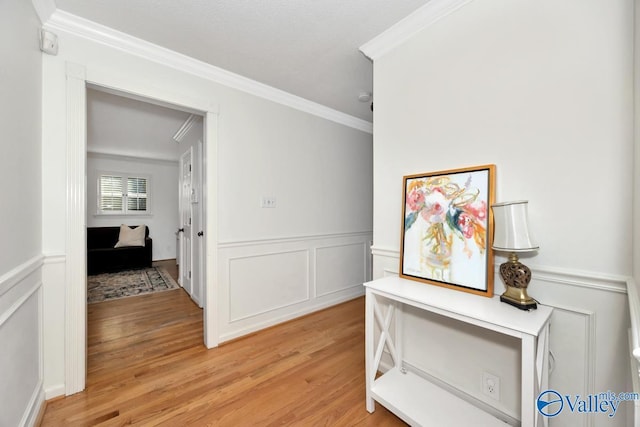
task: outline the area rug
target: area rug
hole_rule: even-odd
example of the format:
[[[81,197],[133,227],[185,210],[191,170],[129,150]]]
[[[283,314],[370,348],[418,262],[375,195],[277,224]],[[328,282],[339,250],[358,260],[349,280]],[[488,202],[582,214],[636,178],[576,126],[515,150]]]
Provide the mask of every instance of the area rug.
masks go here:
[[[93,303],[122,298],[169,290],[177,289],[178,285],[168,273],[163,268],[155,267],[147,268],[88,276],[88,303]]]

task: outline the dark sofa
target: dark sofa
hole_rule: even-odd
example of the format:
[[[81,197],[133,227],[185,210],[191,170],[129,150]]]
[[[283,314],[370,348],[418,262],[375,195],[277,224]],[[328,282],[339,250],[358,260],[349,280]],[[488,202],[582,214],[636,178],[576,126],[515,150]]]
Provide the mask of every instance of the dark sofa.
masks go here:
[[[87,271],[89,275],[93,275],[101,273],[148,267],[152,267],[152,240],[149,236],[149,229],[145,225],[145,246],[127,247],[114,248],[119,238],[120,227],[87,227]],[[130,226],[130,228],[135,228],[135,226]]]

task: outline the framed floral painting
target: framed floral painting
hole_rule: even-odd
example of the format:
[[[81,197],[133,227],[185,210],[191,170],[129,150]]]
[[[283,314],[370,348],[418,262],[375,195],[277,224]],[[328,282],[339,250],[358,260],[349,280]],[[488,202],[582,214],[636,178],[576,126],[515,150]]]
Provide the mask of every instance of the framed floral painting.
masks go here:
[[[493,297],[493,254],[491,248],[491,240],[493,236],[493,220],[490,206],[494,201],[495,164],[412,175],[403,177],[403,219],[401,235],[400,277],[455,289],[489,297]]]

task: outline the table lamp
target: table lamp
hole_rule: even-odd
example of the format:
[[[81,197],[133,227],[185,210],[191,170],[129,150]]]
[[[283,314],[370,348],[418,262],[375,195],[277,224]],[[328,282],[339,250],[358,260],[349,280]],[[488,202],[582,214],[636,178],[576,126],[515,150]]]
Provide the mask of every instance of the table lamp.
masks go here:
[[[532,240],[529,230],[527,209],[528,201],[515,201],[493,204],[492,206],[494,221],[494,238],[492,248],[497,251],[509,252],[508,261],[500,265],[500,274],[506,286],[506,290],[500,297],[501,301],[523,310],[537,309],[536,301],[527,295],[527,287],[531,279],[531,272],[529,268],[518,260],[518,253],[535,251],[540,247]]]

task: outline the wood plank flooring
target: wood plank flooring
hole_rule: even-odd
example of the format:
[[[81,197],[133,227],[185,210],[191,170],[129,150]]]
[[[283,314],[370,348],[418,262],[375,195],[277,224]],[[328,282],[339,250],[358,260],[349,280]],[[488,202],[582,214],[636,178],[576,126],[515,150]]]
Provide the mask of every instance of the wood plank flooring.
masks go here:
[[[364,357],[364,299],[360,298],[257,333],[210,350],[203,346],[202,312],[183,290],[175,290],[88,305],[88,373],[86,390],[75,395],[47,402],[41,426],[112,426],[133,425],[156,426],[400,426],[406,425],[378,404],[373,415],[365,410]]]

